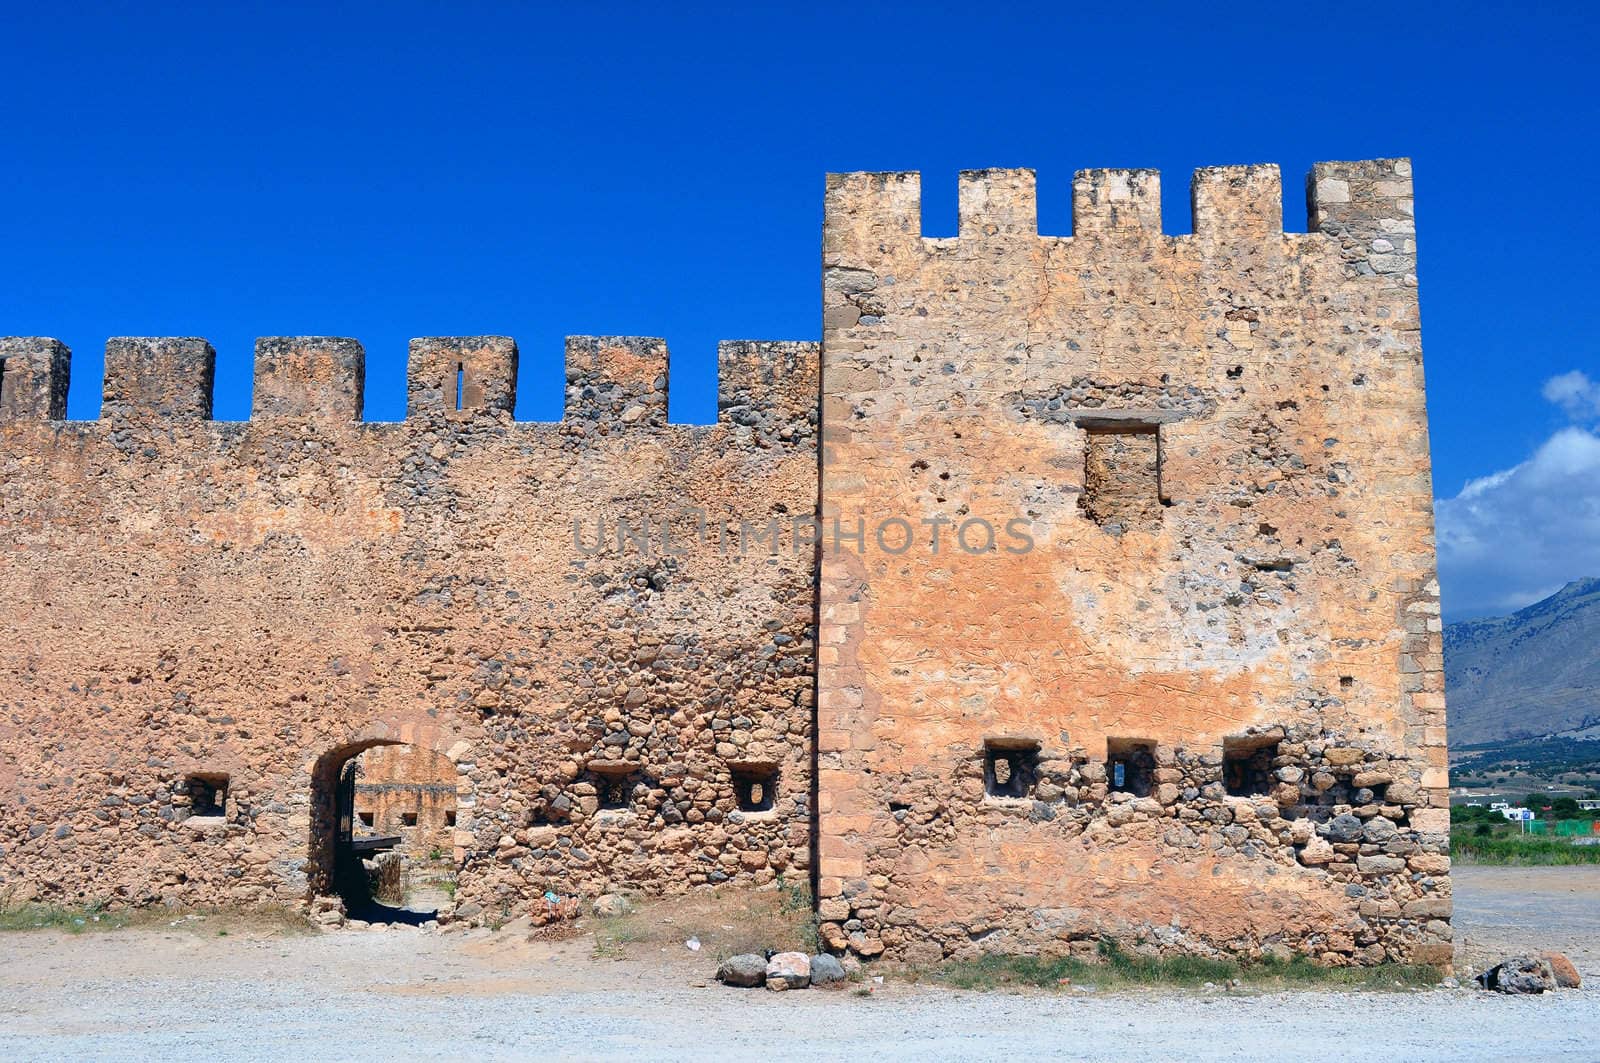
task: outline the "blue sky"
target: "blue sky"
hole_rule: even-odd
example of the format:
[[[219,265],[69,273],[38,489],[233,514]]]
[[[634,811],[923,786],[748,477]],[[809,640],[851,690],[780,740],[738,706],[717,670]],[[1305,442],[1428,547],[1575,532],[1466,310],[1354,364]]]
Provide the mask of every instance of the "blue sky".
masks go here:
[[[1458,615],[1508,609],[1600,568],[1600,395],[1600,322],[1591,183],[1597,168],[1597,18],[1587,4],[1073,5],[809,3],[789,11],[730,5],[484,4],[83,4],[71,9],[9,2],[0,43],[5,80],[0,179],[6,253],[0,260],[0,333],[56,335],[74,349],[71,416],[95,415],[104,340],[114,334],[206,335],[218,348],[218,417],[247,416],[253,337],[276,334],[353,335],[368,348],[368,418],[401,416],[405,341],[415,335],[494,333],[515,335],[523,352],[519,417],[559,417],[562,336],[581,333],[662,334],[673,347],[673,419],[712,420],[717,338],[816,338],[821,183],[827,170],[921,169],[929,234],[954,234],[956,171],[981,166],[1033,166],[1040,174],[1042,231],[1068,233],[1071,171],[1088,166],[1154,166],[1164,171],[1167,231],[1188,232],[1187,177],[1195,166],[1272,160],[1284,167],[1289,228],[1305,227],[1300,181],[1313,160],[1410,154],[1415,161],[1425,343],[1446,611]]]

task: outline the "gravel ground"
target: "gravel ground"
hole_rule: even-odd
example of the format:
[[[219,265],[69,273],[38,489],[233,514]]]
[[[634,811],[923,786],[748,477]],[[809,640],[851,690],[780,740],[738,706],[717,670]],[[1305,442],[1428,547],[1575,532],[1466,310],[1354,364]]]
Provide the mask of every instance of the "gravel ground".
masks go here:
[[[1515,951],[1554,949],[1568,954],[1585,978],[1600,984],[1600,866],[1536,867],[1483,867],[1458,864],[1452,869],[1458,964],[1482,968]]]
[[[172,927],[71,935],[40,931],[0,935],[0,1059],[237,1060],[278,1059],[752,1059],[801,1050],[815,1058],[942,1059],[1113,1058],[1119,1060],[1351,1059],[1371,1055],[1415,1061],[1521,1057],[1596,1060],[1600,1049],[1589,1032],[1600,1018],[1600,992],[1589,988],[1532,998],[1511,998],[1465,989],[1383,993],[1305,992],[1241,995],[1212,992],[974,993],[887,984],[871,993],[814,991],[774,994],[701,985],[711,963],[682,953],[621,961],[593,958],[589,942],[529,943],[522,934],[475,931],[447,934],[406,929],[295,934],[233,930],[221,937],[202,919]],[[1600,868],[1460,869],[1455,884],[1465,951],[1563,944],[1587,976],[1600,981],[1595,931],[1600,930]]]

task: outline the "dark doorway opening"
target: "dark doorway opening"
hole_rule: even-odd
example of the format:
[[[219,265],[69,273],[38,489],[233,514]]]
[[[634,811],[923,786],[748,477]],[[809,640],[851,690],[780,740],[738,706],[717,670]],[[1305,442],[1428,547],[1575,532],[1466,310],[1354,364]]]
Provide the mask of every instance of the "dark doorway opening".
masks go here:
[[[313,771],[310,879],[313,894],[340,896],[349,917],[367,922],[421,924],[436,919],[440,907],[452,901],[460,852],[455,843],[457,774],[453,761],[427,746],[371,740],[334,750],[319,758]]]

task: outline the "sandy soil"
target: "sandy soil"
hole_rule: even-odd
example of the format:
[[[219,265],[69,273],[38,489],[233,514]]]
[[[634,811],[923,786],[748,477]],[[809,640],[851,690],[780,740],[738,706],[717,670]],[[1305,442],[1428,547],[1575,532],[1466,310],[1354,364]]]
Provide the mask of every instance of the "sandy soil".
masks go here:
[[[46,931],[0,934],[0,1059],[616,1059],[751,1059],[803,1053],[814,1058],[937,1059],[1115,1058],[1119,1060],[1353,1058],[1362,1043],[1388,1057],[1416,1061],[1558,1056],[1578,1060],[1600,1057],[1588,1032],[1600,1018],[1600,991],[1587,989],[1532,998],[1508,998],[1467,989],[1374,993],[1316,991],[1251,995],[1193,992],[972,993],[888,983],[863,996],[854,991],[729,991],[708,980],[713,961],[674,942],[635,945],[629,959],[596,958],[593,939],[533,943],[523,933],[439,932],[410,928],[294,934],[235,926],[219,937],[216,921],[191,919],[169,926],[73,936]],[[1600,984],[1600,868],[1465,868],[1457,871],[1456,896],[1464,962],[1522,946],[1562,947]]]

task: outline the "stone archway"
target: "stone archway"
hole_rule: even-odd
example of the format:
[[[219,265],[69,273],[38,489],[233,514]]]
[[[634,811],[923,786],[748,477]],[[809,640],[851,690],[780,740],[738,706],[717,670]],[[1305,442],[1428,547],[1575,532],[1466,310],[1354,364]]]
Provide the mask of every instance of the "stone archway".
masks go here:
[[[448,734],[434,721],[381,720],[373,722],[318,757],[307,766],[310,779],[310,826],[306,869],[310,903],[321,897],[338,897],[340,869],[348,854],[341,848],[349,845],[352,824],[340,817],[340,781],[347,765],[364,751],[380,746],[406,745],[428,749],[449,761],[456,769],[455,831],[453,837],[453,859],[458,868],[465,858],[475,800],[474,787],[465,765],[470,763],[472,744]]]

